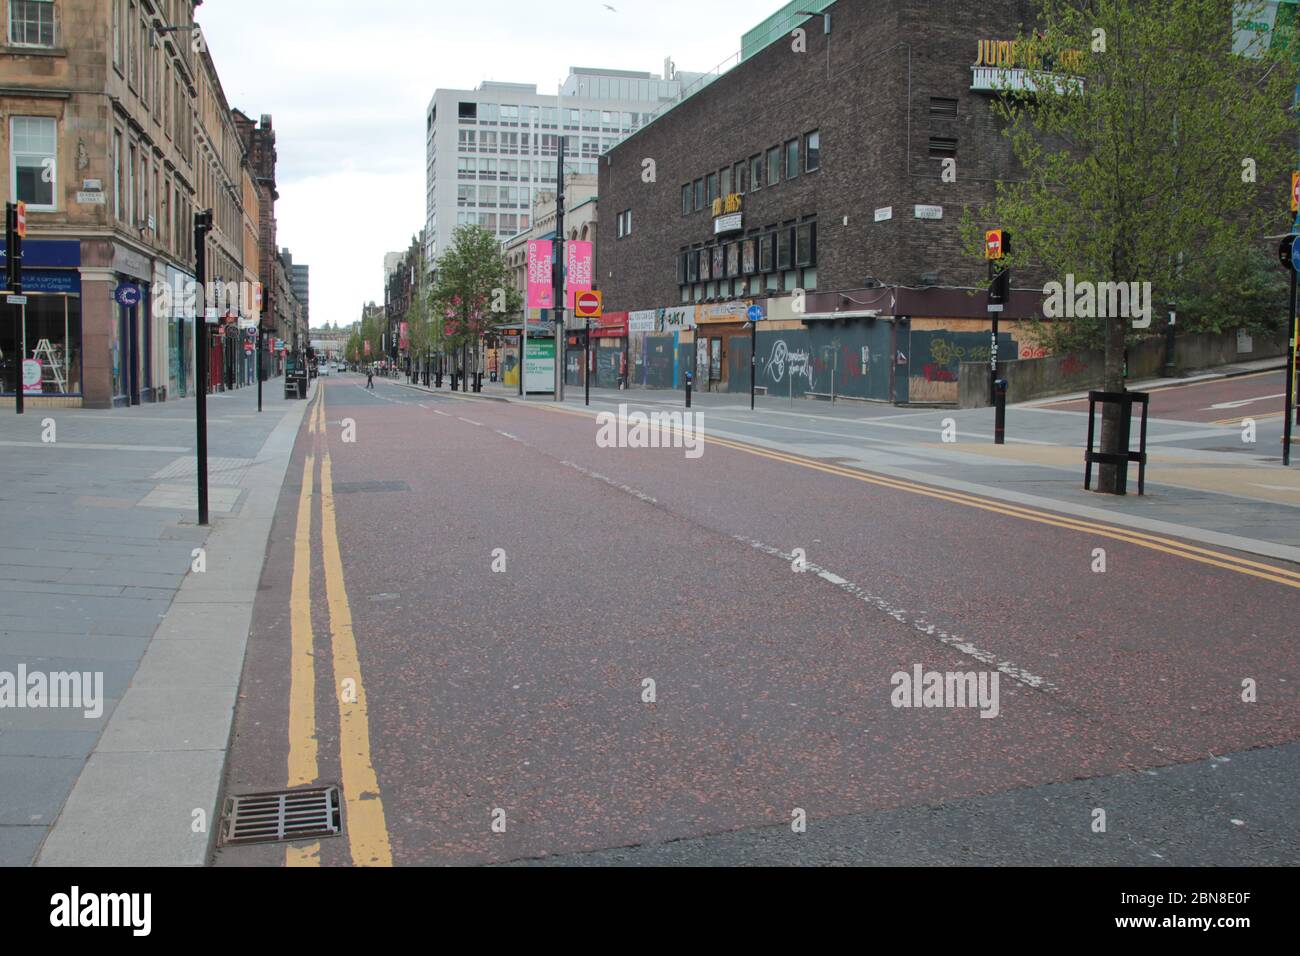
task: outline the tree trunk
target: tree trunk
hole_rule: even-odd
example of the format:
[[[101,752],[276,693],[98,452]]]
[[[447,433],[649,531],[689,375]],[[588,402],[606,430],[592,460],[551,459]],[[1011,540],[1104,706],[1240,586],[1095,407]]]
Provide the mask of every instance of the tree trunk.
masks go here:
[[[1125,390],[1124,373],[1125,321],[1123,317],[1112,316],[1106,319],[1104,373],[1103,389],[1108,392],[1120,392]],[[1122,447],[1122,406],[1108,402],[1103,407],[1099,446],[1098,450],[1105,454],[1125,454],[1129,449]],[[1100,464],[1098,473],[1097,492],[1116,494],[1120,470],[1125,465]]]

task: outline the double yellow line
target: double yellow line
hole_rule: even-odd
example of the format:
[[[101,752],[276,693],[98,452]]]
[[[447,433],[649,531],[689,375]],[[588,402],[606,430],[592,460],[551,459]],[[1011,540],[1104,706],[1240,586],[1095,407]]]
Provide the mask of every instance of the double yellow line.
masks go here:
[[[291,644],[287,774],[289,787],[310,785],[319,781],[318,751],[315,702],[315,663],[311,600],[311,537],[316,446],[320,447],[321,553],[325,582],[334,676],[334,692],[339,706],[341,783],[346,810],[346,830],[353,865],[391,867],[392,859],[382,798],[371,756],[367,703],[345,582],[339,544],[325,413],[324,388],[320,387],[311,412],[308,429],[313,449],[306,456],[297,514],[290,605]],[[286,847],[285,866],[320,866],[320,843]]]
[[[1279,584],[1300,589],[1300,572],[1163,537],[1130,529],[1079,519],[1037,509],[1001,502],[901,479],[864,472],[734,440],[705,435],[704,441],[752,455],[862,482],[1038,523],[1120,541]],[[544,405],[529,405],[526,407],[589,418],[586,413]]]

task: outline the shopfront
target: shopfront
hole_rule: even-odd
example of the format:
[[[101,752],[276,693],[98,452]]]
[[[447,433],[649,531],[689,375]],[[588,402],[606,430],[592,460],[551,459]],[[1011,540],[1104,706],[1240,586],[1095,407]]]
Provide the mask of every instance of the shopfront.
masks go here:
[[[21,322],[12,322],[12,308],[5,307],[5,321],[0,322],[0,394],[12,399],[21,380],[25,398],[65,399],[67,404],[79,404],[82,395],[82,303],[80,271],[80,243],[75,240],[27,240],[23,244],[23,291],[28,303],[21,307]],[[7,265],[7,250],[0,263]]]
[[[146,255],[115,242],[113,249],[114,288],[110,290],[113,300],[113,312],[109,330],[111,395],[113,405],[139,405],[144,397],[152,394],[153,380],[152,360],[153,334],[151,285],[153,273],[152,262]],[[133,286],[138,292],[133,296],[118,295],[119,290]]]
[[[697,390],[726,391],[728,387],[730,356],[735,343],[748,350],[750,331],[745,314],[751,302],[738,300],[721,303],[701,305],[698,310],[695,340],[695,386]]]

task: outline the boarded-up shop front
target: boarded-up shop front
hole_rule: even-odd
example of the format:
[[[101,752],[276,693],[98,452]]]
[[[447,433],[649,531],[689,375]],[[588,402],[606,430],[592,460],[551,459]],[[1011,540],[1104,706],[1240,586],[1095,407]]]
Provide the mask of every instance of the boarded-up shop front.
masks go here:
[[[886,320],[851,318],[822,321],[808,315],[805,328],[766,330],[760,322],[757,338],[758,359],[755,369],[756,385],[775,397],[845,397],[889,402],[891,397],[893,323]],[[750,336],[735,337],[730,350],[727,392],[747,392],[749,388]]]
[[[629,387],[670,389],[684,387],[686,371],[694,368],[693,332],[696,322],[696,306],[685,306],[628,312],[627,354]]]

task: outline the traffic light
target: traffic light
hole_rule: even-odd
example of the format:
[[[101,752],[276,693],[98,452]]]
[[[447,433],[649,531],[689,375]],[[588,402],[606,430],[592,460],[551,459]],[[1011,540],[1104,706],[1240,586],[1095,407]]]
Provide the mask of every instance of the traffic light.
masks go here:
[[[990,306],[1004,306],[1009,299],[1011,288],[1011,271],[1005,260],[1011,253],[1011,234],[1005,230],[993,230],[986,234],[986,257],[988,258],[989,278],[988,302]]]
[[[19,215],[18,204],[8,203],[6,209],[6,254],[7,286],[11,291],[21,288],[23,234],[25,230],[19,230]]]

